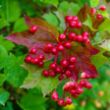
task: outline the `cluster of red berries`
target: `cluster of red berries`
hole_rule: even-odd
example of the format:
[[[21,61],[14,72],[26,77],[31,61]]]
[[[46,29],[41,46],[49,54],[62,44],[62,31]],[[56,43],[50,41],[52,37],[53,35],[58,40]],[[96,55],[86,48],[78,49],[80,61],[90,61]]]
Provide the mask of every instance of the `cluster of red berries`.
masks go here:
[[[28,63],[36,65],[40,67],[43,67],[44,64],[45,56],[41,54],[37,56],[36,57],[37,49],[36,48],[32,48],[29,52],[25,59],[25,62]]]
[[[94,16],[96,14],[96,17],[98,20],[102,20],[103,18],[103,16],[99,13],[95,14],[97,13],[95,12],[97,12],[96,8],[91,8],[90,10],[90,14]],[[102,5],[99,7],[100,12],[101,11],[106,11],[106,6]]]
[[[76,30],[82,29],[83,25],[81,21],[79,20],[78,16],[66,16],[65,18],[65,22],[67,26],[67,27],[63,33],[59,35],[58,39],[56,39],[56,43],[46,43],[44,47],[43,48],[43,52],[48,55],[53,55],[53,62],[49,65],[50,66],[42,71],[42,75],[45,77],[54,77],[58,76],[59,80],[62,81],[63,79],[67,79],[69,81],[65,83],[63,87],[64,93],[65,95],[65,92],[67,96],[65,96],[62,98],[60,98],[56,90],[53,91],[52,95],[52,99],[57,102],[60,106],[64,106],[68,105],[72,103],[72,99],[68,96],[71,96],[75,98],[79,96],[82,92],[83,94],[84,88],[90,89],[93,86],[87,80],[88,78],[92,78],[96,77],[93,75],[93,76],[88,74],[84,71],[79,70],[78,69],[77,64],[78,60],[77,55],[74,54],[72,49],[73,43],[85,45],[90,44],[90,41],[89,36],[90,38],[89,32],[81,32],[81,34],[74,32],[74,28]],[[43,67],[45,58],[45,56],[41,54],[37,56],[36,57],[36,52],[37,52],[36,48],[32,48],[29,52],[30,53],[26,56],[25,61],[26,63],[30,63],[36,65],[40,67]],[[32,26],[29,30],[31,33],[35,33],[36,32],[38,28],[36,26]],[[80,73],[82,74],[78,74],[78,80],[74,79],[75,72],[77,71],[77,70],[79,71],[76,73]],[[94,14],[96,13],[96,9],[95,8],[91,8],[91,13]],[[104,11],[107,9],[103,6],[100,6],[100,10]],[[72,32],[66,31],[68,27],[71,31]],[[97,16],[100,18],[98,14]]]
[[[90,83],[86,80],[83,79],[82,81],[81,79],[79,83],[72,81],[67,82],[63,87],[63,90],[68,93],[71,94],[72,97],[76,98],[81,94],[84,92],[84,88],[91,89],[92,87],[91,83]],[[63,106],[70,105],[72,103],[72,99],[69,97],[67,97],[63,99],[64,98],[59,98],[57,91],[53,91],[52,96],[51,96],[53,100],[57,102],[59,104],[57,105]]]

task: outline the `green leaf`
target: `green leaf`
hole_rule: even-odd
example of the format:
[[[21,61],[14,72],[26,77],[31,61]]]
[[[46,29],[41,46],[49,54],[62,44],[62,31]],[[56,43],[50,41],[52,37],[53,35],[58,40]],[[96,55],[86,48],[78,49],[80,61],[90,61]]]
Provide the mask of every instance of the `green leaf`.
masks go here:
[[[5,104],[9,97],[9,93],[6,91],[0,88],[0,103],[1,105],[5,105]]]
[[[59,23],[57,17],[52,13],[46,13],[48,14],[44,14],[43,17],[47,22],[55,26],[58,26]]]
[[[90,17],[88,14],[87,19],[82,23],[87,26],[93,31],[95,31],[95,28],[94,30],[93,25],[91,17]]]
[[[19,19],[15,22],[13,31],[16,32],[20,32],[24,31],[28,29],[28,27],[24,19],[25,18],[21,18]]]
[[[30,73],[24,83],[21,87],[22,88],[31,89],[29,88],[39,87],[42,91],[44,96],[45,95],[47,94],[57,87],[58,83],[58,78],[57,77],[55,78],[46,78],[42,76],[42,69],[39,69],[33,66],[29,65],[24,65],[25,67],[29,72]]]
[[[7,24],[6,20],[2,18],[0,18],[0,29],[4,28]]]
[[[2,86],[2,85],[6,79],[6,75],[4,74],[0,74],[0,86]]]
[[[17,0],[1,0],[0,3],[0,4],[2,7],[0,9],[0,14],[2,17],[3,18],[8,22],[13,22],[17,20],[20,16],[21,14],[21,10],[19,6],[19,4]]]
[[[90,0],[89,3],[90,1],[90,6],[93,7],[97,7],[99,3],[99,0]]]
[[[77,15],[81,8],[79,4],[73,3],[72,2],[69,6],[69,8],[70,12],[74,15]]]
[[[52,5],[56,7],[57,7],[57,6],[59,2],[59,0],[43,0],[41,1],[47,4]]]
[[[11,49],[15,46],[14,45],[11,41],[6,40],[3,36],[0,36],[0,45],[1,45],[8,51],[13,50]]]
[[[98,53],[100,54],[94,55],[91,59],[92,63],[98,68],[99,68],[104,64],[108,62],[108,60],[103,54],[103,52]]]
[[[46,110],[45,107],[45,100],[42,95],[40,91],[37,89],[31,89],[33,90],[29,90],[28,94],[27,92],[21,99],[19,103],[18,101],[18,103],[22,109],[23,110],[38,110],[36,109],[41,110]]]
[[[99,31],[106,31],[110,32],[110,19],[105,19],[105,20],[99,27]]]
[[[66,15],[68,11],[68,10],[70,7],[69,2],[65,1],[64,1],[60,3],[58,10]]]

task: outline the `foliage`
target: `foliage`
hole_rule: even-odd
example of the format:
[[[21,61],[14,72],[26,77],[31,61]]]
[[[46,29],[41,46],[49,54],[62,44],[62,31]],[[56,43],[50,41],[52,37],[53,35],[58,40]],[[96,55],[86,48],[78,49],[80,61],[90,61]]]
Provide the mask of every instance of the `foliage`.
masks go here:
[[[110,94],[109,85],[110,77],[110,60],[109,62],[110,40],[109,36],[110,34],[110,20],[109,16],[110,12],[109,0],[89,0],[91,1],[83,0],[24,0],[20,1],[18,0],[0,0],[0,110],[37,110],[39,107],[39,110],[52,110],[50,109],[57,110],[95,110],[100,109],[110,110],[110,98],[109,100]],[[90,69],[93,63],[95,65],[98,71],[99,75],[97,79],[90,80],[94,87],[93,87],[92,91],[87,91],[83,94],[77,99],[73,100],[74,103],[72,105],[62,108],[57,105],[51,100],[49,95],[57,86],[58,90],[61,86],[57,78],[51,78],[45,79],[41,74],[42,69],[40,69],[32,65],[26,64],[24,63],[24,59],[29,49],[31,49],[33,46],[37,48],[38,52],[36,55],[39,55],[40,53],[45,54],[41,49],[46,42],[50,42],[54,44],[59,35],[59,32],[63,32],[66,27],[65,24],[64,17],[67,15],[78,15],[83,23],[84,27],[84,30],[88,30],[91,34],[91,41],[93,46],[101,51],[96,55],[94,55],[89,59],[92,54],[88,54],[85,48],[80,47],[75,50],[76,53],[81,52],[81,56],[78,57],[83,61],[77,65],[82,65],[83,69],[86,65],[86,69]],[[105,17],[103,22],[96,22],[94,18],[89,13],[89,7],[97,7],[101,4],[107,5],[107,10],[104,12],[98,11]],[[28,31],[29,27],[35,23],[39,28],[37,32],[33,35]],[[50,56],[46,55],[47,60],[45,65],[45,69],[51,63],[50,59],[54,56],[50,55]],[[92,46],[86,48],[92,53],[96,52]],[[92,69],[93,73],[97,75],[96,70]],[[86,53],[85,58],[84,59],[82,55]],[[92,60],[92,64],[89,61]],[[62,91],[59,91],[60,95]]]

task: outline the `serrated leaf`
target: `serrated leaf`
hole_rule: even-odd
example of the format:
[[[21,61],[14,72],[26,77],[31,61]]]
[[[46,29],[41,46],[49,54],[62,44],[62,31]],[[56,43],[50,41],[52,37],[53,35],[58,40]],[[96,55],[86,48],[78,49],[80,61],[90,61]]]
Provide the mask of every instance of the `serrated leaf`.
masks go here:
[[[16,32],[20,32],[24,31],[28,29],[28,27],[26,23],[24,18],[21,18],[19,19],[15,22],[13,31]]]
[[[13,22],[17,20],[20,16],[21,12],[21,10],[19,6],[19,4],[17,0],[1,0],[0,3],[1,6],[0,10],[0,14],[2,17],[3,18],[8,22]]]
[[[39,110],[37,109],[41,110],[45,110],[45,104],[44,106],[45,102],[44,104],[45,100],[42,95],[40,91],[37,89],[31,89],[33,90],[29,90],[29,92],[24,95],[21,99],[19,103],[18,101],[18,103],[22,109],[23,110]]]
[[[31,88],[38,87],[42,90],[44,96],[45,95],[47,94],[57,87],[58,83],[58,78],[57,77],[55,78],[46,78],[42,76],[42,71],[44,70],[40,69],[39,69],[33,66],[29,65],[25,65],[25,67],[29,72],[30,74],[29,75],[22,86],[20,87],[23,88],[27,88],[27,89]]]
[[[1,88],[0,89],[0,104],[4,106],[9,97],[9,93]]]
[[[106,18],[104,22],[99,26],[98,30],[104,32],[102,31],[106,31],[110,32],[110,20]]]
[[[52,13],[47,13],[43,15],[43,18],[49,23],[55,26],[58,26],[59,23],[57,17]],[[54,22],[53,23],[53,21],[54,21]]]
[[[27,23],[30,27],[33,24],[37,26],[38,26],[38,30],[33,34],[28,31],[28,30],[24,32],[15,33],[8,36],[7,35],[7,39],[19,45],[22,45],[27,47],[28,49],[35,48],[37,49],[37,51],[36,55],[42,54],[46,55],[48,59],[52,58],[52,55],[48,55],[48,57],[44,51],[43,51],[42,47],[43,48],[46,43],[50,42],[54,44],[57,39],[56,38],[59,34],[59,33],[55,27],[49,24],[43,20],[38,18],[31,18],[27,17],[26,20]]]

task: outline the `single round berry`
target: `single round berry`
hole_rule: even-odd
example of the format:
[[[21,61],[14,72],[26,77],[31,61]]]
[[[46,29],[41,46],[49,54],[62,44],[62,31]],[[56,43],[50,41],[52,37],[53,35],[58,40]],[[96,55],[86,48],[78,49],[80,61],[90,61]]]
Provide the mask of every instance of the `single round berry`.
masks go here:
[[[69,40],[74,41],[72,40],[76,40],[76,34],[72,32],[71,33],[70,32],[68,36]]]
[[[70,22],[73,18],[72,16],[66,16],[65,19],[66,22]]]
[[[48,77],[49,75],[49,71],[47,70],[43,70],[43,73],[42,71],[43,76]]]
[[[37,50],[36,48],[32,48],[29,52],[31,54],[36,54]]]
[[[25,61],[27,63],[31,63],[32,57],[30,56],[26,56]]]
[[[74,64],[70,64],[68,67],[69,69],[73,71],[75,69],[75,65]]]
[[[92,88],[92,84],[88,82],[87,82],[85,86],[87,89],[91,89]]]
[[[78,21],[79,20],[78,16],[72,16],[72,20],[74,21]]]
[[[72,64],[73,64],[77,61],[76,57],[72,56],[69,58],[69,62]]]
[[[34,25],[33,25],[29,28],[29,32],[34,33],[38,30],[38,26]]]
[[[59,107],[60,106],[64,106],[65,102],[64,104],[64,99],[59,99],[58,102]]]
[[[90,14],[93,15],[97,14],[96,13],[96,9],[95,8],[91,8],[90,10]]]
[[[58,50],[55,46],[52,50],[52,52],[54,55],[58,54]]]
[[[82,23],[81,22],[77,22],[76,25],[77,28],[81,28],[82,27]]]
[[[34,58],[32,62],[34,64],[38,64],[39,62],[39,58]]]
[[[53,71],[49,71],[49,76],[54,77],[56,76],[56,73]]]
[[[78,87],[76,91],[79,95],[80,94],[84,92],[84,90],[80,87]]]
[[[63,51],[64,50],[64,46],[62,44],[58,44],[57,48],[59,52],[60,51]]]
[[[64,59],[60,61],[61,66],[65,68],[65,66],[66,68],[69,64],[68,60]]]
[[[77,22],[75,21],[71,21],[70,23],[69,21],[69,26],[72,28],[76,28],[77,24]]]
[[[68,49],[70,49],[72,47],[71,42],[68,41],[64,43],[64,47]]]
[[[47,43],[44,48],[44,51],[47,52],[47,53],[52,51],[53,47],[53,45],[51,43]]]
[[[70,70],[66,70],[65,73],[66,77],[69,78],[72,76],[72,72]]]
[[[82,35],[77,35],[77,41],[79,42],[83,42],[83,38]]]
[[[102,5],[98,8],[102,11],[105,11],[106,10],[106,6],[104,5]]]
[[[51,97],[54,101],[58,101],[58,93],[55,91],[54,90],[51,96]]]
[[[52,62],[54,63],[51,63],[49,67],[51,67],[49,68],[55,70],[57,66],[56,62]]]
[[[59,41],[64,41],[66,39],[66,35],[64,34],[60,34],[59,37]]]
[[[57,73],[62,73],[62,68],[59,66],[57,66],[55,70]]]
[[[39,67],[43,67],[44,66],[44,62],[40,61],[38,64]]]
[[[97,14],[96,16],[97,20],[102,20],[103,18],[104,17],[100,14]]]
[[[45,59],[44,55],[40,54],[38,57],[40,61],[41,59],[41,61]]]
[[[85,31],[85,32],[82,33],[83,38],[85,36],[87,36],[88,38],[89,34],[89,33]]]
[[[66,105],[68,105],[72,104],[72,99],[70,97],[66,97],[65,101]]]

